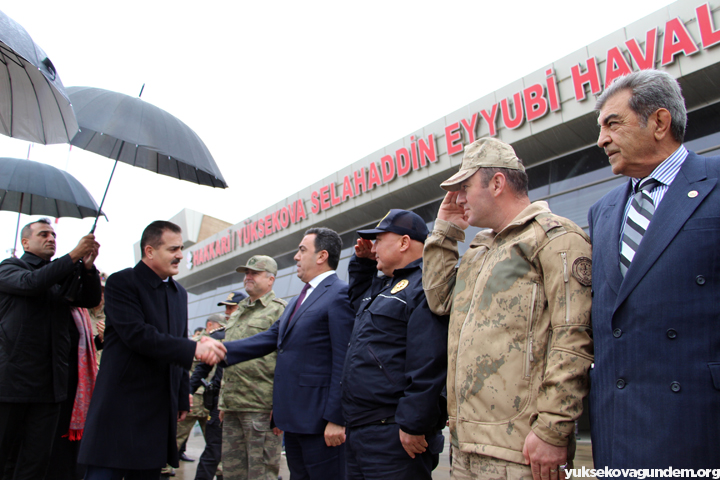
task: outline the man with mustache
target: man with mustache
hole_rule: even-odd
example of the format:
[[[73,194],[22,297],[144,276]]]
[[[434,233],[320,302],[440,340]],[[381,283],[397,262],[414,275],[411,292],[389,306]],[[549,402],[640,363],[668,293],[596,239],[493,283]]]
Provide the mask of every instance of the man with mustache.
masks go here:
[[[142,259],[136,266],[111,275],[106,282],[105,295],[106,326],[103,359],[87,418],[85,433],[80,449],[78,463],[88,465],[85,480],[146,479],[157,480],[163,467],[167,464],[178,467],[178,452],[176,442],[176,422],[183,419],[189,409],[189,370],[194,356],[208,364],[217,364],[226,354],[221,342],[205,336],[198,342],[188,339],[187,328],[187,292],[171,278],[178,273],[184,243],[180,227],[168,221],[155,221],[144,230],[141,240]]]
[[[437,314],[450,314],[448,341],[448,374],[447,391],[454,479],[514,478],[556,480],[564,476],[561,469],[574,455],[574,422],[582,413],[582,399],[588,392],[587,372],[593,359],[590,323],[591,288],[589,238],[575,223],[551,213],[546,202],[529,201],[525,168],[512,147],[494,138],[483,138],[467,146],[460,171],[440,185],[449,192],[441,204],[432,234],[425,242],[423,284],[430,308]],[[457,267],[459,245],[469,225],[486,229],[476,235]]]
[[[99,246],[92,234],[85,236],[70,253],[51,262],[56,250],[56,235],[48,219],[42,219],[27,225],[22,229],[21,240],[25,254],[20,258],[9,258],[0,263],[0,478],[4,473],[13,478],[43,478],[47,470],[62,403],[67,397],[69,369],[74,369],[77,377],[78,362],[69,366],[72,328],[77,339],[78,331],[71,310],[72,306],[91,308],[99,304],[101,298],[100,281],[94,262],[98,254]],[[81,277],[81,288],[78,297],[73,300],[66,299],[60,285],[71,278],[76,271]],[[14,473],[4,470],[10,454],[14,460]],[[75,269],[79,261],[85,268]]]

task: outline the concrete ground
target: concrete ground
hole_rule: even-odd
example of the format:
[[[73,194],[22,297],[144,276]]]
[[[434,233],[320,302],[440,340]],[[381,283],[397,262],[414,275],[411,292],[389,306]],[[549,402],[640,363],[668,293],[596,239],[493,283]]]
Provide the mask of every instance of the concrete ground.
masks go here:
[[[186,452],[188,456],[196,460],[195,462],[180,462],[180,466],[176,471],[175,479],[180,480],[194,480],[197,460],[201,455],[205,444],[202,434],[197,424],[189,438]],[[449,452],[449,434],[447,428],[443,433],[445,437],[445,447],[443,452],[440,456],[440,462],[437,468],[433,472],[433,480],[450,480]],[[586,468],[593,468],[591,448],[589,440],[585,440],[579,439],[575,462],[575,468],[586,466]],[[280,474],[283,480],[291,480],[284,454],[281,459],[281,465]]]

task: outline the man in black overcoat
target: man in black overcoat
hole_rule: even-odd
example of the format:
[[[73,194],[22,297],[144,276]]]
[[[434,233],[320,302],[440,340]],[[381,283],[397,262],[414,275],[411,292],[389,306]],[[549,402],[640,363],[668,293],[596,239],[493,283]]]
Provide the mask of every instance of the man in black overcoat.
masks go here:
[[[71,306],[92,307],[100,303],[101,290],[98,273],[93,264],[100,248],[92,234],[84,236],[73,251],[51,262],[56,250],[56,235],[48,219],[42,219],[26,225],[22,230],[21,240],[25,254],[20,258],[9,258],[0,263],[0,478],[14,479],[43,478],[47,470],[61,404],[67,397],[68,379],[68,358],[71,346],[70,329],[76,327],[71,314]],[[80,279],[79,290],[74,291],[72,301],[63,287],[74,275]],[[85,268],[77,267],[81,261]],[[69,368],[78,368],[76,363]]]
[[[194,356],[206,363],[214,364],[224,358],[225,350],[221,343],[206,336],[198,343],[187,338],[187,292],[172,279],[182,258],[183,241],[180,227],[170,222],[157,221],[150,224],[143,233],[141,241],[142,259],[136,266],[110,275],[105,290],[106,327],[103,358],[88,416],[77,463],[89,465],[85,480],[158,479],[161,468],[168,464],[177,467],[176,424],[189,411],[189,370]]]

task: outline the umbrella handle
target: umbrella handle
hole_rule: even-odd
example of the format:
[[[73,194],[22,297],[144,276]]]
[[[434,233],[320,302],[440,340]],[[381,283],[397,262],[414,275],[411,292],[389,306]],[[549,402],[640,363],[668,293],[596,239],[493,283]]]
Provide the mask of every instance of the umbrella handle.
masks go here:
[[[108,182],[100,205],[92,228],[89,234],[94,234],[100,214],[101,214],[105,199],[112,179],[119,160],[116,159]],[[118,159],[123,147],[124,145],[124,141],[120,148],[120,152],[118,155]]]

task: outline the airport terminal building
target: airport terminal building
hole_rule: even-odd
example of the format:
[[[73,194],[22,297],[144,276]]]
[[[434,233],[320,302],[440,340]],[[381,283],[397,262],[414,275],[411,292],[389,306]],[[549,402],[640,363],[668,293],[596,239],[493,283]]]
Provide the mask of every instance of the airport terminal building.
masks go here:
[[[217,305],[232,290],[242,290],[242,276],[234,270],[254,254],[270,255],[278,261],[279,270],[274,289],[278,296],[289,299],[302,289],[293,258],[305,230],[320,225],[340,232],[345,247],[337,274],[347,281],[347,267],[359,229],[375,225],[391,208],[414,210],[431,226],[445,192],[438,185],[456,172],[461,163],[464,145],[484,136],[494,136],[512,145],[525,163],[529,177],[530,200],[546,200],[553,212],[571,219],[587,230],[587,213],[590,206],[626,178],[613,176],[606,155],[596,144],[599,130],[594,105],[596,96],[618,76],[641,69],[654,68],[666,70],[680,81],[689,113],[685,146],[696,153],[707,155],[720,153],[720,0],[680,0],[664,8],[459,109],[377,151],[342,168],[316,183],[234,225],[185,209],[172,220],[184,229],[186,258],[176,279],[189,291],[190,330],[202,325],[209,314],[219,312]],[[475,232],[470,230],[465,238],[471,240]]]

